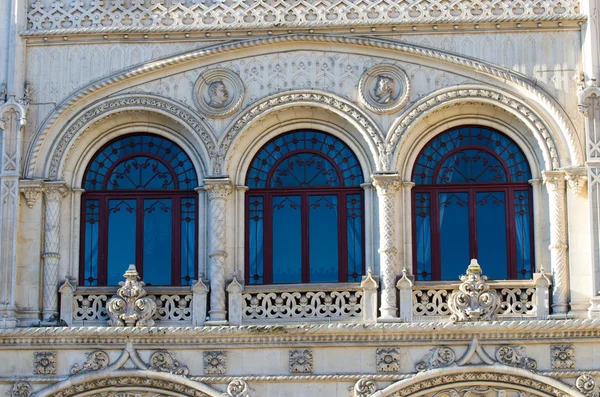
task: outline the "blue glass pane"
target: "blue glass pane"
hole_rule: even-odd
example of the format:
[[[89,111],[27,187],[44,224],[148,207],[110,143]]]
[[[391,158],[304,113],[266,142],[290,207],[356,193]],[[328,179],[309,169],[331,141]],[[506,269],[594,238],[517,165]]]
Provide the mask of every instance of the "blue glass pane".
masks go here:
[[[478,262],[482,267],[486,276],[491,279],[508,279],[508,274],[507,266],[508,260],[507,256],[506,215],[505,192],[481,192],[476,194],[476,206]]]
[[[148,134],[146,135],[132,135],[123,137],[111,142],[95,155],[87,170],[84,180],[84,187],[87,191],[102,190],[109,171],[113,165],[128,157],[134,157],[138,156],[159,159],[162,164],[170,167],[169,173],[172,180],[177,182],[179,190],[192,190],[198,186],[197,177],[192,162],[179,146],[168,140],[158,136]],[[175,184],[160,185],[160,189],[175,189]]]
[[[249,237],[249,273],[248,278],[250,284],[262,284],[264,280],[264,198],[261,196],[251,196],[249,199]]]
[[[136,200],[108,200],[108,253],[107,268],[108,272],[107,285],[116,285],[123,280],[123,275],[130,264],[135,264],[136,259]]]
[[[196,232],[197,228],[196,217],[196,198],[183,198],[181,201],[181,217],[180,221],[181,233],[181,263],[180,269],[181,273],[181,285],[191,285],[195,275],[196,242]]]
[[[173,178],[166,166],[157,160],[152,158],[139,156],[139,157],[130,158],[118,164],[114,169],[108,178],[107,190],[174,190],[174,184]]]
[[[415,216],[416,238],[416,254],[417,270],[415,276],[420,280],[432,280],[432,274],[431,241],[431,214],[430,193],[415,193]]]
[[[413,181],[418,184],[434,184],[434,171],[442,158],[453,151],[457,151],[461,148],[470,149],[474,147],[485,148],[495,157],[505,164],[510,176],[510,182],[527,182],[531,177],[530,169],[523,152],[512,140],[503,134],[483,127],[463,127],[453,129],[439,135],[427,144],[418,157],[413,174]]]
[[[440,231],[441,280],[457,280],[464,271],[469,262],[469,234],[468,193],[440,193],[439,197],[440,219],[439,221]]]
[[[339,247],[338,240],[338,198],[334,195],[329,195],[325,196],[309,196],[309,253],[310,282],[338,282],[339,255],[338,251]]]
[[[298,283],[302,281],[301,267],[302,261],[301,216],[301,196],[277,196],[272,198],[273,250],[273,283]]]
[[[274,172],[271,182],[271,187],[299,187],[322,186],[339,186],[339,182],[337,173],[334,167],[329,161],[322,157],[311,153],[299,153],[288,157],[282,161]]]
[[[468,149],[456,152],[448,157],[440,166],[436,182],[437,184],[456,183],[498,182],[506,182],[506,176],[502,165],[499,160],[489,153],[476,149]]]
[[[172,282],[171,272],[172,260],[172,199],[145,199],[144,204],[143,256],[143,281],[148,285],[170,285]]]
[[[85,237],[83,257],[84,257],[84,286],[98,286],[98,265],[99,219],[99,200],[85,200],[85,213],[84,217],[85,221]]]
[[[531,207],[529,191],[526,190],[514,191],[515,230],[516,246],[516,262],[517,278],[522,279],[531,279],[533,268],[531,248],[531,218],[530,209]]]
[[[360,282],[362,278],[364,266],[363,265],[363,252],[362,243],[363,239],[362,224],[362,214],[361,195],[357,194],[353,194],[346,197],[347,225],[347,245],[348,267],[348,282]]]
[[[359,186],[363,181],[362,172],[358,160],[352,151],[340,140],[328,134],[314,131],[297,131],[281,135],[266,144],[254,158],[248,171],[247,184],[250,188],[264,188],[268,186],[278,186],[276,182],[268,183],[267,179],[270,171],[277,161],[287,156],[292,156],[299,153],[318,152],[331,163],[336,165],[342,175],[343,181],[338,181],[338,185],[343,182],[343,186]],[[310,185],[316,186],[316,181]],[[321,186],[329,186],[327,183]]]

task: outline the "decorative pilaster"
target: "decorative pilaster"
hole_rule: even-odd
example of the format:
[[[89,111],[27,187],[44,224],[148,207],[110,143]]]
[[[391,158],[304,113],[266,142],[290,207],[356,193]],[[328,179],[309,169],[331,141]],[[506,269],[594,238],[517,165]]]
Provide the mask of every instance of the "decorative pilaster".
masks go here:
[[[569,289],[569,282],[567,244],[565,185],[565,175],[563,171],[547,171],[542,173],[544,184],[547,189],[549,197],[550,223],[550,239],[551,265],[554,282],[553,287],[553,314],[565,315],[568,311]]]
[[[396,265],[397,247],[395,246],[396,238],[395,223],[396,225],[395,212],[395,200],[396,194],[401,186],[397,174],[372,174],[373,184],[377,189],[379,204],[380,263],[381,293],[380,319],[391,319],[397,317],[396,271]]]
[[[15,310],[16,306],[15,298],[16,272],[17,231],[19,207],[19,179],[21,144],[21,130],[25,123],[26,108],[9,98],[6,103],[0,106],[0,131],[2,152],[0,154],[0,217],[2,225],[0,229],[0,328],[8,328],[17,326]]]
[[[50,322],[55,321],[58,317],[58,270],[60,258],[60,210],[62,198],[67,194],[68,190],[67,186],[62,182],[51,182],[46,184],[44,189],[45,203],[44,247],[43,257],[43,321]]]
[[[586,162],[587,175],[590,236],[590,246],[593,278],[591,304],[589,310],[589,317],[600,317],[600,212],[600,88],[596,84],[595,79],[591,79],[587,87],[581,90],[579,94],[579,110],[585,118]]]
[[[204,180],[206,190],[209,198],[210,224],[209,241],[210,239],[209,268],[210,290],[210,309],[209,314],[210,320],[208,324],[227,324],[225,280],[226,260],[228,255],[226,251],[226,211],[227,197],[234,191],[230,178],[215,178]]]

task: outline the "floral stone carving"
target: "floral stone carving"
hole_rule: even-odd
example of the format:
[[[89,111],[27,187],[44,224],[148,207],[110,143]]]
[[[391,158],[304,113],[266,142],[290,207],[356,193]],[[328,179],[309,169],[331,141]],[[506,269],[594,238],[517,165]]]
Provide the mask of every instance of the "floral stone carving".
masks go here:
[[[204,373],[212,375],[219,374],[226,374],[227,370],[227,351],[206,351],[203,353],[204,361]]]
[[[575,368],[575,353],[573,345],[569,344],[557,344],[555,345],[551,345],[551,360],[552,369],[571,369]]]
[[[399,353],[398,349],[394,348],[378,348],[376,351],[376,358],[377,372],[399,372]]]
[[[537,370],[537,360],[527,357],[525,353],[525,348],[520,346],[518,347],[509,346],[505,345],[498,348],[496,352],[496,357],[497,361],[503,364],[511,366],[518,367],[531,370]]]
[[[598,396],[596,383],[595,378],[590,375],[584,374],[576,379],[575,385],[578,390],[583,394],[588,397],[596,397]]]
[[[454,352],[451,348],[446,346],[432,348],[429,353],[424,357],[422,361],[415,364],[415,369],[420,372],[432,369],[448,366],[456,362],[456,357]]]
[[[57,362],[57,351],[48,351],[46,352],[34,352],[34,374],[39,375],[52,375],[56,374],[57,370],[56,366]]]
[[[13,384],[13,385],[10,392],[10,397],[29,397],[33,394],[33,389],[31,385],[27,382],[23,381],[18,381]]]
[[[375,393],[377,389],[377,385],[375,381],[371,379],[360,379],[355,383],[354,390],[354,397],[367,397]]]
[[[230,382],[227,386],[227,397],[249,397],[249,388],[246,382],[238,379],[239,380],[234,380]]]
[[[157,351],[151,355],[150,360],[150,364],[151,368],[157,371],[162,372],[166,372],[179,375],[187,376],[189,373],[187,366],[183,365],[177,360],[175,358],[173,354],[167,351]]]
[[[313,354],[311,349],[297,349],[295,350],[289,350],[289,373],[313,373]]]
[[[467,271],[466,275],[461,276],[461,283],[458,291],[453,291],[448,300],[448,304],[451,314],[451,320],[456,322],[467,321],[492,320],[497,316],[497,313],[501,306],[501,300],[497,293],[486,283],[488,277],[482,276],[482,271],[476,259],[472,259]]]
[[[95,371],[108,367],[110,361],[109,357],[107,353],[103,351],[97,350],[98,351],[93,351],[88,354],[86,362],[82,365],[76,364],[72,367],[71,372],[73,374]]]
[[[239,109],[244,97],[245,89],[241,79],[237,74],[232,71],[225,69],[214,69],[206,72],[199,77],[195,84],[193,98],[196,105],[201,112],[210,117],[220,118],[229,116]]]
[[[378,65],[366,71],[361,78],[359,85],[359,90],[360,100],[366,108],[376,113],[390,113],[398,111],[408,102],[410,89],[410,82],[405,72],[397,66],[391,65]]]
[[[107,303],[107,312],[110,318],[108,324],[111,326],[154,326],[153,316],[156,312],[157,308],[156,302],[152,299],[146,296],[146,292],[143,288],[144,284],[140,279],[139,275],[134,265],[130,265],[124,276],[127,281],[118,283],[121,287],[117,292]]]

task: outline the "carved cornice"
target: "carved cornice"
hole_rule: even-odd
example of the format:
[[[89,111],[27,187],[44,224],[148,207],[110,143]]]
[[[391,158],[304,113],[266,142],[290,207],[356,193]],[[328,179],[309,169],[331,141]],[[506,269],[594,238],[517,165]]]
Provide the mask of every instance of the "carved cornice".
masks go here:
[[[238,30],[275,28],[328,27],[422,24],[459,22],[468,23],[524,21],[582,20],[586,17],[580,13],[578,0],[547,0],[540,3],[533,0],[526,0],[517,5],[507,0],[485,0],[478,2],[460,1],[449,6],[438,0],[412,0],[405,2],[397,0],[363,1],[350,3],[327,0],[316,2],[308,1],[282,0],[272,4],[257,0],[235,0],[231,2],[214,2],[203,0],[190,3],[183,0],[174,0],[167,5],[153,2],[147,6],[143,3],[135,2],[126,5],[120,1],[116,3],[93,3],[89,5],[67,2],[36,1],[28,9],[28,28],[23,34],[29,36],[42,35],[106,33],[113,32],[142,32]]]

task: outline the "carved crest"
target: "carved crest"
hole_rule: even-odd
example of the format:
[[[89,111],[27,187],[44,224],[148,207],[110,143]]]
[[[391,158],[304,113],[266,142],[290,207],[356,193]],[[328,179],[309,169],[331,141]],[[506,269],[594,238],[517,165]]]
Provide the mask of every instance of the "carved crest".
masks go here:
[[[496,291],[490,288],[487,282],[487,277],[483,276],[481,268],[476,259],[472,259],[467,271],[466,275],[461,276],[461,283],[458,291],[453,291],[448,300],[448,305],[452,314],[451,320],[457,322],[468,321],[491,320],[495,318],[500,307],[500,299]]]
[[[144,284],[140,279],[139,275],[134,265],[130,265],[124,276],[127,281],[118,283],[121,287],[113,297],[107,303],[107,312],[110,318],[108,324],[111,326],[154,326],[153,316],[156,312],[157,308],[156,302],[152,299],[146,296],[146,292],[143,288]]]

